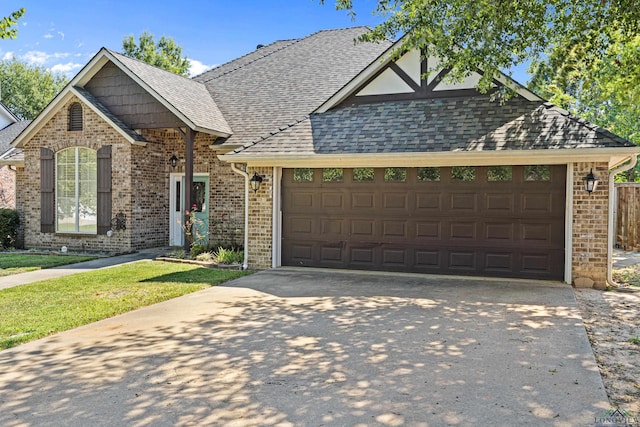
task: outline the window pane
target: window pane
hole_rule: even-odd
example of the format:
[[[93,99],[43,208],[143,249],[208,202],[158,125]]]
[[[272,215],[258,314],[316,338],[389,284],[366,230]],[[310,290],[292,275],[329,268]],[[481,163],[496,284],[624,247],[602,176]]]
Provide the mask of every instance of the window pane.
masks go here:
[[[323,171],[323,181],[326,182],[342,182],[343,180],[343,169],[341,168],[324,168]]]
[[[550,177],[551,173],[550,166],[546,165],[529,165],[524,167],[524,177],[525,181],[550,181]]]
[[[465,181],[467,182],[475,180],[475,167],[465,166],[460,166],[456,167],[453,167],[451,174],[452,180],[459,181]]]
[[[373,182],[375,174],[374,168],[353,168],[353,182]]]
[[[96,151],[86,148],[74,147],[58,152],[56,156],[56,204],[57,232],[72,232],[97,233],[97,162]]]
[[[440,181],[440,168],[434,167],[418,167],[417,170],[417,177],[418,181]]]
[[[487,175],[488,181],[512,181],[512,166],[490,166],[487,171]]]
[[[385,168],[384,178],[386,182],[402,182],[406,181],[406,168]]]
[[[294,182],[312,182],[313,180],[313,170],[309,168],[295,168],[293,172],[293,178]]]

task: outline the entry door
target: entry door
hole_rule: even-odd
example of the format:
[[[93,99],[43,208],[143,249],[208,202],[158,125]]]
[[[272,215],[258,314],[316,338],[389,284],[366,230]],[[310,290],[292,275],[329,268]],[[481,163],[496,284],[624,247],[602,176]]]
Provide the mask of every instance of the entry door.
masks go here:
[[[206,245],[208,241],[208,236],[209,214],[208,210],[209,204],[209,177],[206,175],[194,175],[192,190],[192,198],[193,210],[195,213],[195,235],[197,243]],[[171,174],[170,233],[170,246],[180,246],[184,245],[184,212],[186,211],[185,202],[185,176],[178,174]]]

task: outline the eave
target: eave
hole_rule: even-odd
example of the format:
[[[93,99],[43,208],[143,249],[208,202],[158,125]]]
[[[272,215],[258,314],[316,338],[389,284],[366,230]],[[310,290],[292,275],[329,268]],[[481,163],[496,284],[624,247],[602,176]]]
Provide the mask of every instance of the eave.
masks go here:
[[[529,150],[478,151],[387,153],[335,154],[315,154],[311,153],[293,154],[247,154],[239,153],[219,155],[220,159],[226,162],[245,163],[253,167],[310,167],[314,168],[327,167],[417,167],[424,166],[443,167],[472,165],[476,166],[546,164],[563,164],[579,162],[607,162],[610,169],[627,161],[635,154],[640,154],[640,147],[623,147],[621,148],[587,148],[565,149]]]

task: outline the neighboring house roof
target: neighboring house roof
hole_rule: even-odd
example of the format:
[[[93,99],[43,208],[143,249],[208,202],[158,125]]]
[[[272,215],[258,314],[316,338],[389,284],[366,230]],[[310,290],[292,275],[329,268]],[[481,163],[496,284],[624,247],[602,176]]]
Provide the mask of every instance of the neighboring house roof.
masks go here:
[[[195,130],[202,131],[213,131],[227,136],[231,134],[232,130],[216,103],[202,83],[161,69],[136,59],[105,49],[111,55],[114,62],[124,67],[132,73],[135,80],[144,87],[146,86],[149,92]]]
[[[8,151],[12,148],[11,144],[16,138],[31,122],[31,120],[24,120],[13,123],[0,130],[0,155],[2,155]]]
[[[354,39],[370,29],[364,27],[321,31],[300,39],[278,42],[258,49],[250,54],[198,76],[196,80],[206,85],[233,130],[233,134],[226,140],[225,145],[243,145],[257,141],[305,118],[353,78],[365,67],[376,60],[391,46],[392,42],[372,43],[356,43]]]

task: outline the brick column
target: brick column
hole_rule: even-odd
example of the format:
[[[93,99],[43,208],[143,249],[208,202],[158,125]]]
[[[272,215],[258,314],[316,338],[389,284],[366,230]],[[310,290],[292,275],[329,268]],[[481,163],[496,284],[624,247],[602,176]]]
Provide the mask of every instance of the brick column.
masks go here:
[[[249,168],[249,178],[256,172],[264,178],[260,188],[256,193],[249,189],[249,217],[248,226],[249,230],[248,241],[248,265],[250,269],[262,269],[271,268],[272,264],[272,251],[273,221],[272,217],[273,189],[273,169],[269,167],[261,167],[257,168]]]
[[[606,285],[607,257],[608,251],[607,242],[608,220],[608,202],[609,198],[608,183],[609,175],[607,162],[591,163],[574,163],[573,182],[573,222],[572,245],[573,249],[572,260],[573,265],[572,272],[572,280],[583,277],[589,278],[595,282],[594,286],[602,286]],[[597,189],[589,195],[584,188],[584,178],[592,169],[599,181]]]

